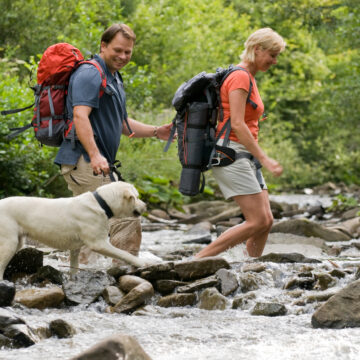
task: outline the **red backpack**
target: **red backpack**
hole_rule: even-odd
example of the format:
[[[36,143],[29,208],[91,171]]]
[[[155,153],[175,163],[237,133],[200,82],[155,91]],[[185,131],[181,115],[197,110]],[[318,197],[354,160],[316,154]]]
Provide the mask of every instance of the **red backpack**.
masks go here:
[[[34,107],[34,114],[31,123],[20,128],[10,128],[12,132],[6,138],[10,140],[28,128],[33,127],[36,139],[42,144],[55,147],[60,146],[64,138],[70,136],[73,123],[72,119],[69,119],[66,109],[66,98],[69,81],[71,74],[82,64],[87,63],[96,67],[100,74],[102,81],[99,96],[100,98],[106,90],[106,76],[100,64],[94,59],[88,60],[84,60],[83,56],[77,48],[67,43],[58,43],[47,48],[42,57],[39,63],[37,74],[37,85],[32,88],[35,94],[35,102],[31,105],[24,108],[4,111],[1,111],[1,115],[6,115],[15,113]]]

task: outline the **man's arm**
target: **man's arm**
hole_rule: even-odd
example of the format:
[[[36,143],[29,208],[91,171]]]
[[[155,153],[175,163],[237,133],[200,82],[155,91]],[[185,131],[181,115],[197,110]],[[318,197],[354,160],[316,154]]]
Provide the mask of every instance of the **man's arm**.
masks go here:
[[[159,127],[142,123],[133,119],[129,118],[127,120],[131,129],[134,133],[134,137],[140,138],[149,137],[156,137],[162,140],[168,140],[170,133],[172,125],[171,123]],[[123,122],[123,134],[129,136],[130,134],[125,122]]]
[[[92,167],[95,174],[101,174],[102,172],[105,174],[109,174],[109,165],[105,157],[102,156],[95,142],[94,135],[89,118],[92,108],[88,106],[75,106],[73,109],[73,119],[76,130],[77,137],[83,146],[90,158],[91,167]]]

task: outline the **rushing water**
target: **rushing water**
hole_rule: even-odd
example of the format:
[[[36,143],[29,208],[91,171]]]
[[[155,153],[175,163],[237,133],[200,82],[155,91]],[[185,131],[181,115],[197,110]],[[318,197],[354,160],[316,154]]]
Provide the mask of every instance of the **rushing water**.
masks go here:
[[[268,263],[266,272],[261,273],[265,285],[255,292],[258,300],[285,301],[289,315],[276,317],[252,316],[249,310],[232,310],[230,304],[226,310],[207,311],[196,308],[163,308],[153,305],[148,305],[146,310],[140,311],[132,315],[108,314],[103,311],[107,305],[103,301],[87,307],[79,306],[69,309],[47,309],[42,311],[33,309],[15,309],[19,316],[23,318],[30,327],[38,330],[47,327],[50,321],[61,318],[70,323],[76,330],[76,335],[69,339],[52,338],[41,340],[35,345],[28,348],[14,350],[0,349],[0,360],[18,360],[69,359],[98,342],[102,339],[115,333],[122,333],[134,336],[153,360],[233,360],[248,359],[255,360],[280,359],[319,360],[358,359],[360,352],[360,328],[335,330],[331,329],[313,329],[311,325],[311,317],[314,310],[314,304],[308,304],[299,311],[299,307],[291,304],[283,290],[276,286],[276,279],[273,273],[290,274],[296,265]],[[184,233],[185,228],[180,230],[163,230],[143,233],[143,240],[141,257],[153,257],[152,253],[161,254],[171,253],[176,250],[195,250],[199,245],[181,243],[189,236]],[[244,254],[244,247],[240,246],[224,254],[227,259],[238,264],[247,260]],[[342,255],[337,264],[360,263],[359,251]],[[100,257],[91,264],[91,268],[105,268],[111,265],[111,260]],[[66,263],[46,256],[46,263],[63,270]],[[313,253],[313,257],[320,258],[324,263],[317,265],[320,269],[327,266],[327,255],[317,253]],[[282,201],[290,202],[295,198],[288,198]],[[346,285],[340,281],[336,288]]]

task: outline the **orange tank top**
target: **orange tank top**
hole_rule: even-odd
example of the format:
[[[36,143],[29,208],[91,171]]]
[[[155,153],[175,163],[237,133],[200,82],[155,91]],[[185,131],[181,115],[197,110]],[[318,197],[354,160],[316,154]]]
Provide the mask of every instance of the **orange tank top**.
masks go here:
[[[249,74],[253,85],[250,98],[257,106],[256,110],[249,102],[246,103],[244,120],[255,140],[258,141],[258,137],[259,127],[258,123],[260,118],[264,112],[264,106],[256,84],[255,78],[248,72],[239,70],[231,73],[224,82],[220,90],[220,95],[223,108],[223,117],[224,121],[218,123],[217,130],[217,136],[224,125],[226,120],[230,117],[229,93],[237,89],[242,89],[249,92],[250,84]],[[234,131],[231,130],[229,138],[231,140],[240,143]]]

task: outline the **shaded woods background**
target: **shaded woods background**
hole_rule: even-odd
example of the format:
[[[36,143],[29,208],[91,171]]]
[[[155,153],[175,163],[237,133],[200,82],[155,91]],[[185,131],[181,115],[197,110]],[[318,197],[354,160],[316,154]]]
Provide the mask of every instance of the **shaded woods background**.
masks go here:
[[[76,2],[55,0],[2,0],[0,23],[0,110],[19,107],[33,103],[33,93],[29,86],[35,84],[36,67],[42,53],[49,45],[58,42],[70,42],[81,50],[85,56],[98,52],[100,35],[106,27],[115,22],[124,22],[130,25],[138,36],[132,61],[123,71],[130,115],[138,120],[154,124],[161,124],[172,120],[171,99],[176,89],[184,81],[201,71],[213,72],[217,67],[237,63],[247,36],[257,28],[270,26],[282,35],[287,43],[287,49],[279,58],[278,65],[265,74],[258,74],[258,84],[265,104],[268,120],[261,124],[261,145],[285,166],[285,174],[277,180],[266,175],[273,191],[309,187],[329,181],[360,184],[360,101],[359,65],[360,61],[360,5],[358,0],[213,0],[160,0],[156,2],[149,0],[80,0]],[[22,194],[48,196],[64,196],[69,195],[53,161],[54,149],[39,146],[30,130],[9,143],[5,140],[8,128],[28,123],[32,116],[31,110],[18,115],[0,118],[0,197]],[[175,144],[167,154],[162,153],[163,144],[154,139],[128,139],[123,137],[118,157],[123,163],[122,173],[127,181],[134,182],[145,200],[157,204],[179,204],[184,200],[176,189],[180,171]],[[216,193],[216,187],[209,175],[206,197]]]

